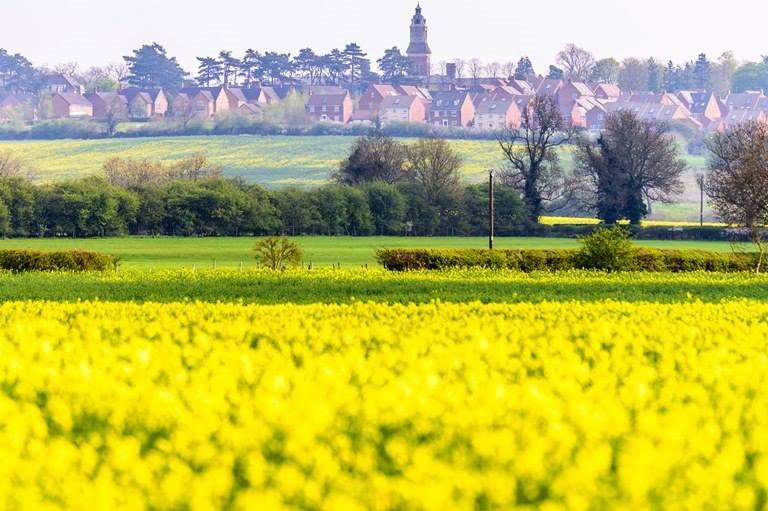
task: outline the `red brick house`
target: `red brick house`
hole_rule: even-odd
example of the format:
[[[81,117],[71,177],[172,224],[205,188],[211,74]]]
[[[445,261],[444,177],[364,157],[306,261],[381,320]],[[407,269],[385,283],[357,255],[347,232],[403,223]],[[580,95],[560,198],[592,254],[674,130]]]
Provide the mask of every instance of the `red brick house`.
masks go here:
[[[386,97],[398,96],[399,92],[392,85],[372,84],[365,91],[360,98],[359,103],[359,110],[364,111],[371,111],[376,112],[379,110],[379,106]]]
[[[613,84],[609,83],[600,83],[595,86],[594,91],[594,96],[602,102],[612,102],[617,101],[622,97],[622,92],[618,85]]]
[[[308,124],[320,122],[333,122],[346,124],[350,121],[353,111],[353,103],[350,95],[348,91],[344,91],[344,94],[312,94],[309,98],[306,107],[306,120]]]
[[[379,117],[382,125],[388,125],[394,123],[401,122],[424,123],[426,119],[427,111],[427,104],[422,98],[414,95],[408,96],[403,96],[399,95],[385,97],[379,107]]]
[[[132,87],[118,91],[118,94],[125,96],[128,102],[131,117],[162,117],[166,115],[169,109],[169,100],[163,89],[159,88],[154,88],[142,89],[135,87]]]
[[[93,105],[83,96],[73,93],[64,92],[62,93],[56,93],[52,95],[53,118],[89,118],[93,116]]]
[[[103,119],[111,115],[119,119],[126,119],[129,115],[128,101],[126,96],[112,92],[96,92],[85,96],[91,103],[93,107],[93,117],[99,119]]]
[[[469,93],[467,92],[440,92],[433,95],[433,101],[430,106],[428,114],[428,123],[434,125],[449,127],[465,127],[473,124],[475,113],[475,108]]]

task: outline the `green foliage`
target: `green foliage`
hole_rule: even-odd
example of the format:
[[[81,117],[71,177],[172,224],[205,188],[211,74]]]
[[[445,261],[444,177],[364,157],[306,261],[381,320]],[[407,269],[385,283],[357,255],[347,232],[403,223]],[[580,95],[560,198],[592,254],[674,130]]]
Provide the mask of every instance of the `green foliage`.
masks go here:
[[[609,271],[625,271],[634,268],[635,253],[628,229],[621,227],[614,227],[597,230],[591,234],[581,239],[582,247],[575,259],[576,266],[585,269],[595,269]]]
[[[732,87],[733,91],[738,93],[747,91],[768,90],[768,63],[748,63],[738,67],[733,76],[732,83]]]
[[[287,238],[281,237],[268,237],[258,242],[254,248],[257,261],[263,266],[273,270],[280,270],[290,266],[295,267],[301,264],[303,255],[301,250],[295,242]]]
[[[114,256],[84,251],[49,252],[25,250],[2,250],[0,254],[0,269],[17,273],[30,272],[47,272],[62,271],[71,272],[104,271],[115,268],[118,261]]]
[[[591,259],[585,258],[582,251],[570,250],[491,250],[469,249],[461,250],[439,249],[385,249],[376,251],[377,260],[387,269],[393,271],[446,270],[460,268],[480,268],[526,272],[553,271],[570,271],[580,269],[594,269],[612,272],[625,271],[666,272],[747,272],[752,270],[757,254],[730,254],[691,250],[633,249],[618,260],[601,253],[590,254]]]

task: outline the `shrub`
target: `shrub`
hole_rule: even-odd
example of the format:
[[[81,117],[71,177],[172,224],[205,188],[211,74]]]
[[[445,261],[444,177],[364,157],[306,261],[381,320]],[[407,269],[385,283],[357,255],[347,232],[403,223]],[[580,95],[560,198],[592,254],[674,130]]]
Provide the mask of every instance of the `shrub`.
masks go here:
[[[69,271],[74,272],[103,271],[114,269],[119,261],[117,257],[109,255],[77,250],[71,251],[49,252],[26,250],[2,250],[0,254],[0,269],[17,273],[39,271]]]
[[[514,270],[528,273],[539,271],[566,271],[585,267],[581,265],[582,252],[573,250],[405,250],[392,249],[376,251],[377,260],[387,269],[393,271],[438,270],[461,268],[478,268]],[[685,272],[701,271],[706,272],[751,272],[755,265],[757,254],[736,254],[720,253],[692,250],[665,250],[638,248],[631,251],[630,263],[621,270],[612,269],[608,271]]]
[[[578,268],[611,271],[625,271],[633,268],[635,255],[629,233],[626,229],[618,227],[600,229],[589,235],[580,239],[583,245],[576,258],[575,263]]]
[[[296,243],[287,238],[281,237],[268,237],[258,242],[254,249],[256,253],[256,259],[264,266],[273,270],[283,269],[288,266],[298,266],[302,260],[302,251]]]

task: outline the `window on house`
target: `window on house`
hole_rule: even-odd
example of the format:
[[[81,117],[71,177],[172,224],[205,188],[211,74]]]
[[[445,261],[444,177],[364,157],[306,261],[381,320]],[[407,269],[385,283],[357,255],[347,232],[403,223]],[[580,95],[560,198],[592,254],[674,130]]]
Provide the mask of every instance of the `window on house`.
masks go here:
[[[335,112],[340,112],[340,106],[335,106],[334,109]]]
[[[449,125],[448,120],[443,120],[443,126],[446,127]]]

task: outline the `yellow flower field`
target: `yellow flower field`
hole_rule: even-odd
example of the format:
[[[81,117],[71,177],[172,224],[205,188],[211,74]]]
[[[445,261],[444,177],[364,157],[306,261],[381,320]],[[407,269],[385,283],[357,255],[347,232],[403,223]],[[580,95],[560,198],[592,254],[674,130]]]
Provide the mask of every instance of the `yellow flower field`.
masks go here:
[[[597,225],[601,223],[598,218],[569,217],[544,216],[540,218],[540,223],[544,225]],[[703,225],[700,222],[690,221],[677,221],[655,220],[643,220],[641,226],[648,227],[699,227]],[[704,222],[703,227],[727,227],[726,224],[714,222]],[[627,224],[629,222],[624,221],[618,223]]]
[[[252,306],[236,304],[170,304],[13,302],[0,305],[0,506],[10,509],[311,509],[332,510],[569,509],[764,509],[768,478],[768,303],[732,301],[713,304],[583,303],[496,305],[481,304]]]

